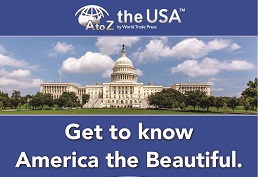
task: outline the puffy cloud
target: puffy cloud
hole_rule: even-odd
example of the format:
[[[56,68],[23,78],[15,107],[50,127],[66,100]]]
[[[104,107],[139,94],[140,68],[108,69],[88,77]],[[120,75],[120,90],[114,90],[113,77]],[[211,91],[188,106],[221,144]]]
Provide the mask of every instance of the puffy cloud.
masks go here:
[[[207,76],[212,76],[216,75],[222,70],[236,71],[237,70],[250,70],[255,68],[255,65],[244,60],[224,61],[222,62],[216,59],[212,58],[204,58],[204,59],[200,61],[196,60],[187,60],[182,63],[177,65],[176,67],[172,67],[171,70],[172,73],[181,72],[185,74],[192,76],[190,77]]]
[[[195,38],[187,38],[189,39],[185,39],[178,43],[174,46],[171,48],[167,47],[165,50],[163,49],[160,54],[160,56],[165,57],[169,57],[186,58],[197,58],[207,54],[207,52],[204,52],[203,49],[205,48],[206,44],[202,41]]]
[[[38,88],[43,81],[40,79],[34,79],[32,78],[20,80],[13,78],[4,77],[0,77],[1,82],[0,83],[0,87],[6,87],[2,89],[5,90],[5,88],[10,89],[8,88],[13,87],[15,89],[20,90],[22,88]]]
[[[152,39],[145,47],[145,49],[140,49],[136,52],[133,55],[136,60],[137,58],[139,62],[143,62],[144,63],[155,60],[158,60],[162,57],[170,57],[192,59],[197,59],[203,57],[207,55],[211,52],[220,50],[227,49],[230,51],[236,50],[240,48],[239,44],[234,43],[230,40],[224,39],[215,39],[206,43],[203,41],[196,38],[188,38],[181,41],[175,45],[171,47],[170,48],[167,44],[167,40],[166,38],[164,38],[159,39]]]
[[[146,63],[153,60],[159,60],[159,58],[161,54],[161,52],[165,50],[169,50],[168,47],[165,47],[165,43],[164,40],[154,39],[153,40],[149,40],[151,41],[146,45],[144,50],[143,51],[139,51],[142,49],[138,49],[138,51],[133,53],[133,57],[139,62]]]
[[[57,57],[58,54],[64,54],[70,51],[73,51],[74,50],[74,46],[71,44],[66,44],[68,43],[58,41],[54,47],[50,50],[48,55],[51,57]]]
[[[216,78],[217,77],[212,77],[208,79],[208,83],[212,84],[210,85],[213,86],[218,82],[226,81],[226,79]]]
[[[27,62],[23,60],[16,59],[12,57],[4,55],[0,53],[0,66],[9,66],[14,67],[21,68],[36,69],[38,67],[35,65],[31,65]]]
[[[31,74],[32,73],[28,70],[24,70],[21,69],[13,71],[7,75],[10,77],[15,78],[22,78],[29,77]]]
[[[1,79],[0,85],[0,89],[1,91],[10,90],[15,90],[13,89],[19,90],[25,88],[38,88],[40,84],[40,83],[44,82],[40,79],[38,78],[33,78],[31,75],[31,71],[27,70],[17,69],[19,70],[7,71],[6,69],[2,68],[1,70],[0,68],[0,81]]]
[[[105,78],[110,78],[111,76],[112,70],[106,69],[108,70],[106,70],[102,73],[102,77]]]
[[[6,52],[5,47],[0,45],[0,90],[6,92],[14,90],[18,90],[34,88],[39,88],[40,83],[44,82],[41,79],[32,77],[31,72],[29,69],[35,69],[39,67],[35,65],[31,65],[27,62],[23,60],[20,60],[10,56],[9,56],[2,54]],[[18,69],[13,69],[15,68],[20,68]]]
[[[86,54],[78,59],[76,58],[70,57],[64,61],[61,67],[61,71],[65,73],[93,73],[101,71],[105,71],[112,68],[114,64],[114,62],[109,56],[99,53],[87,52]]]
[[[200,62],[196,60],[187,60],[173,68],[171,70],[172,73],[181,72],[191,76],[191,77],[206,76],[210,76],[218,74],[220,72],[220,68],[218,67],[216,67],[220,64],[219,60],[214,59],[210,58],[205,58]]]
[[[240,98],[241,97],[242,91],[235,93],[231,96],[234,97]]]
[[[130,47],[138,41],[141,39],[138,37],[98,37],[97,40],[96,45],[99,49],[101,53],[108,55],[113,54],[115,54],[121,51],[122,47],[122,43],[123,44],[126,46]]]
[[[221,67],[222,69],[231,71],[238,70],[250,70],[255,68],[255,65],[251,63],[244,60],[236,60],[229,62],[225,63],[225,65],[221,65]]]
[[[229,51],[233,51],[241,48],[238,44],[234,43],[230,45]]]
[[[5,47],[2,45],[0,45],[0,53],[5,53],[6,51]]]
[[[225,90],[222,88],[211,88],[211,91],[214,92],[221,92]]]
[[[139,69],[135,69],[135,74],[136,72],[137,76],[143,76],[144,75],[143,71]]]
[[[212,77],[208,79],[210,80],[208,81],[224,81],[226,79],[215,78],[217,77]]]
[[[0,77],[5,76],[7,73],[7,71],[3,68],[1,69],[0,70]]]

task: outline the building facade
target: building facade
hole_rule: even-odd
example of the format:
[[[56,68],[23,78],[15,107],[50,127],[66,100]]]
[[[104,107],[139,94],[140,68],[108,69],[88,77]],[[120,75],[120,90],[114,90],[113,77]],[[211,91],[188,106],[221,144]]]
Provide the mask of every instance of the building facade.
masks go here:
[[[210,96],[210,84],[208,83],[181,83],[179,84],[175,84],[171,87],[174,89],[184,94],[189,91],[193,91],[198,90],[202,92],[205,92],[206,94],[206,95]]]
[[[156,92],[159,92],[163,89],[172,88],[170,87],[156,86],[151,83],[145,84],[137,82],[137,76],[135,72],[135,69],[131,60],[127,58],[124,46],[121,52],[121,57],[116,61],[114,66],[112,70],[111,79],[111,83],[103,83],[103,85],[97,83],[94,85],[88,85],[83,87],[70,83],[42,83],[40,86],[40,92],[44,93],[48,93],[52,94],[54,99],[59,98],[63,92],[75,92],[79,99],[82,100],[82,94],[90,94],[90,99],[88,103],[83,106],[86,108],[96,107],[100,108],[121,107],[145,108],[149,107],[147,101],[148,96]],[[210,84],[194,84],[176,84],[171,87],[175,89],[184,94],[188,91],[200,90],[206,92],[207,95],[210,95]]]

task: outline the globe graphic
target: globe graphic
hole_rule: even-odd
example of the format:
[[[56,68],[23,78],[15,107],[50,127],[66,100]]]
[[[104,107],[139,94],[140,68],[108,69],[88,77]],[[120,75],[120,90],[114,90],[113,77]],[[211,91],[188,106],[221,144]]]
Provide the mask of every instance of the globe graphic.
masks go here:
[[[83,26],[87,26],[88,22],[90,21],[94,24],[99,24],[102,17],[104,17],[104,12],[108,15],[109,15],[107,11],[103,8],[99,6],[95,5],[88,5],[81,8],[76,12],[75,16],[78,16],[76,15],[80,14],[78,18],[78,22]]]

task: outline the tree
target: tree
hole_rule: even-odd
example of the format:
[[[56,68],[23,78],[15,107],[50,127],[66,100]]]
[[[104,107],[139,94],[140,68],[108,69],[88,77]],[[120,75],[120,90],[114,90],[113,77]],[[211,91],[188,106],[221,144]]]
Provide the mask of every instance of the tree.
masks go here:
[[[12,92],[11,101],[11,107],[16,108],[17,108],[18,105],[21,101],[21,95],[20,91],[15,90]]]
[[[17,108],[18,111],[20,111],[22,104],[23,103],[19,102]]]
[[[1,100],[0,102],[0,111],[2,111],[3,106],[3,102]]]
[[[41,107],[41,109],[43,109],[44,103],[44,94],[40,92],[37,92],[36,95],[33,95],[30,103],[33,108],[33,109]]]
[[[10,98],[7,93],[5,93],[1,91],[0,92],[0,102],[1,100],[3,104],[2,108],[3,106],[3,109],[5,109],[10,106],[11,103]]]
[[[190,91],[186,93],[187,100],[186,98],[186,100],[188,105],[190,105],[194,107],[194,112],[196,108],[197,105],[198,107],[198,111],[199,109],[200,103],[202,98],[205,97],[206,97],[206,93],[204,92],[202,92],[198,90],[194,91]]]
[[[60,97],[54,100],[55,104],[56,104],[61,108],[65,105],[66,99],[64,97]]]
[[[214,105],[216,108],[218,112],[218,109],[223,107],[224,103],[223,98],[221,97],[215,97],[214,100]]]
[[[247,84],[248,87],[241,93],[241,98],[242,98],[246,101],[244,102],[245,104],[245,108],[252,109],[252,110],[257,109],[257,99],[258,89],[257,84],[258,78],[255,78],[254,81],[249,81]]]
[[[177,100],[175,100],[172,102],[172,106],[170,107],[175,108],[179,108],[180,105],[179,104]]]
[[[47,93],[43,95],[43,100],[44,98],[43,104],[48,106],[50,110],[54,105],[54,100],[52,94],[48,93]]]
[[[89,94],[83,94],[82,97],[82,105],[86,104],[89,100],[90,96]]]
[[[185,110],[186,106],[187,107],[184,101],[180,104],[180,109]]]
[[[236,97],[233,97],[229,99],[227,103],[227,106],[233,110],[233,113],[236,107],[237,107],[239,103]]]
[[[59,106],[60,107],[64,107],[62,106],[69,107],[75,107],[80,106],[80,102],[79,102],[78,98],[74,92],[63,92],[61,96],[57,99],[56,98],[56,102]]]
[[[228,107],[226,102],[223,103],[223,108],[225,112],[225,115]]]
[[[209,96],[208,98],[208,96],[204,96],[203,98],[202,96],[200,103],[200,107],[205,109],[206,107],[208,113],[209,110],[209,107],[214,106],[214,97],[213,96]]]
[[[148,96],[148,100],[147,100],[150,105],[153,105],[160,108],[178,108],[181,103],[185,101],[185,99],[186,99],[184,95],[178,91],[171,88],[169,89],[163,89],[162,91],[158,92],[155,93]]]
[[[250,106],[248,101],[244,103],[244,108],[247,112],[250,108]]]
[[[28,107],[29,105],[30,107],[30,102],[32,98],[32,95],[28,94],[22,98],[25,100],[26,106],[26,110]]]

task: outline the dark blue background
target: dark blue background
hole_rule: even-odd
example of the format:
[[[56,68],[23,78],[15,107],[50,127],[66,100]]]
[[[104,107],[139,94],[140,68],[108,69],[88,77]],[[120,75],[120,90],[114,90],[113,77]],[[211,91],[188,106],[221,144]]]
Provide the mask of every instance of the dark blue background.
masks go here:
[[[191,176],[200,177],[256,177],[257,173],[257,116],[160,116],[23,116],[7,117],[0,117],[0,134],[1,138],[0,165],[1,169],[0,176],[41,177],[78,177],[93,176],[91,177],[130,176],[167,177],[187,177]],[[177,156],[175,155],[187,156],[197,155],[197,153],[202,152],[220,150],[220,154],[225,155],[231,155],[232,150],[237,150],[237,161],[243,164],[243,168],[220,169],[222,168],[209,168],[203,169],[197,168],[193,169],[155,168],[150,169],[146,168],[146,151],[157,151],[160,155]],[[46,155],[50,157],[57,155],[62,156],[71,155],[72,151],[76,151],[79,156],[85,155],[86,156],[95,155],[99,157],[100,163],[99,168],[93,169],[69,168],[34,168],[28,169],[24,167],[14,168],[21,151],[25,151],[29,157],[37,155]],[[174,140],[170,141],[162,140],[138,140],[138,125],[139,121],[143,123],[145,127],[164,129],[168,127],[175,128],[194,128],[194,133],[191,140]],[[87,141],[83,139],[76,141],[69,140],[65,135],[64,130],[69,123],[77,123],[81,125],[80,129],[88,127],[94,128],[97,123],[104,129],[104,141],[95,140]],[[125,168],[109,169],[106,165],[105,157],[108,152],[113,152],[118,149],[121,155],[128,156],[136,155],[139,159],[139,167],[135,169]],[[126,127],[131,130],[132,134],[131,138],[126,141],[121,140],[115,141],[111,140],[109,135],[108,128],[113,124],[120,128]]]
[[[0,35],[84,35],[149,35],[168,35],[172,36],[179,35],[257,35],[257,0],[198,0],[150,0],[146,1],[132,0],[89,0],[85,1],[79,0],[44,0],[40,1],[34,0],[2,0],[0,6]],[[106,9],[110,15],[105,17],[104,21],[109,20],[113,20],[117,22],[117,11],[126,9],[132,13],[141,12],[145,17],[147,7],[152,10],[166,8],[171,11],[175,8],[185,8],[186,12],[181,14],[182,24],[175,23],[169,24],[163,24],[157,23],[158,30],[137,30],[93,31],[85,31],[85,28],[78,23],[77,19],[74,15],[79,8],[91,4],[98,5]]]

